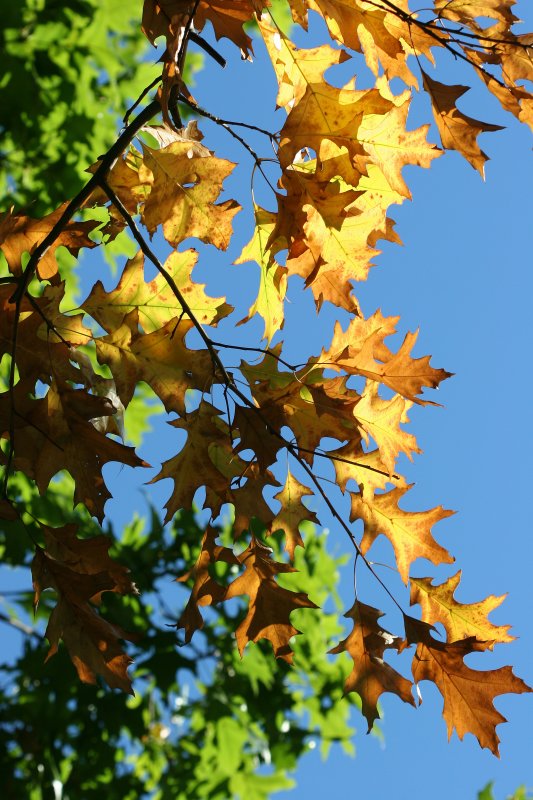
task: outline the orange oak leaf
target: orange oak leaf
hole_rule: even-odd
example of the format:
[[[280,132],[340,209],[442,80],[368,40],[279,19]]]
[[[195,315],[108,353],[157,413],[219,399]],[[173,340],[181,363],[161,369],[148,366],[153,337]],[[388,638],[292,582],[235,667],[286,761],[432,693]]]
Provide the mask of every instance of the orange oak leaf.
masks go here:
[[[152,44],[155,45],[156,39],[161,36],[165,36],[169,42],[177,38],[181,29],[190,15],[190,3],[186,0],[144,0],[142,16],[142,31]]]
[[[255,0],[203,0],[195,7],[194,26],[197,30],[202,30],[207,22],[211,22],[217,39],[228,38],[240,48],[244,56],[248,56],[252,51],[252,41],[243,29],[243,25],[253,19],[255,12],[259,13],[266,3]],[[191,4],[185,0],[144,0],[142,23],[142,30],[153,45],[159,36],[165,36],[169,46],[179,38],[180,32],[190,16]]]
[[[391,667],[383,658],[385,650],[389,648],[399,650],[402,640],[386,631],[379,623],[382,612],[357,600],[352,607],[344,616],[353,620],[353,628],[348,637],[328,652],[332,654],[348,652],[354,663],[352,671],[345,681],[344,693],[357,692],[362,700],[362,712],[368,721],[368,733],[372,728],[375,720],[380,717],[377,707],[377,703],[382,693],[387,692],[395,694],[404,701],[414,706],[415,704],[412,694],[412,683]]]
[[[119,627],[102,618],[95,610],[94,605],[99,603],[103,592],[136,593],[136,588],[128,577],[128,570],[112,561],[107,554],[111,540],[103,536],[81,541],[75,536],[76,525],[55,529],[44,526],[44,533],[47,550],[38,549],[32,564],[32,571],[35,594],[34,606],[38,605],[42,592],[49,587],[57,592],[59,599],[51,614],[45,635],[51,645],[46,660],[58,652],[59,638],[63,640],[80,678],[84,683],[96,684],[96,675],[101,675],[110,687],[133,693],[127,669],[133,660],[122,650],[119,640],[134,638]]]
[[[274,515],[261,494],[265,484],[277,485],[277,481],[268,471],[262,475],[255,464],[250,464],[239,457],[232,448],[229,427],[220,417],[221,412],[204,399],[198,408],[182,418],[168,423],[176,428],[186,430],[187,440],[178,454],[162,464],[161,470],[151,483],[170,477],[173,481],[173,490],[166,505],[167,513],[165,519],[167,523],[179,509],[191,507],[195,493],[201,485],[206,487],[206,496],[204,506],[211,509],[214,517],[218,515],[223,505],[228,502],[235,506],[235,531],[237,535],[249,527],[250,519],[255,516],[268,527]]]
[[[106,292],[101,282],[97,281],[81,307],[89,314],[107,331],[112,334],[121,325],[126,314],[137,308],[142,330],[146,333],[151,333],[157,330],[180,314],[182,310],[178,301],[163,275],[159,275],[147,283],[144,278],[144,256],[140,252],[127,262],[117,287],[110,292]],[[173,252],[166,260],[164,266],[186,299],[200,323],[215,325],[233,309],[220,298],[210,297],[204,293],[204,284],[195,283],[190,276],[198,258],[198,253],[192,249],[181,252]]]
[[[267,0],[204,0],[199,4],[195,19],[195,24],[201,31],[206,22],[211,22],[217,39],[227,38],[239,47],[244,58],[249,58],[253,52],[252,41],[243,29],[244,25],[254,19],[255,15],[259,15],[262,9],[268,4]]]
[[[410,578],[411,590],[410,600],[411,605],[420,604],[423,620],[432,624],[439,622],[443,624],[447,634],[447,640],[451,642],[474,636],[480,642],[485,642],[490,650],[497,642],[508,643],[516,638],[509,634],[509,625],[496,626],[488,620],[488,615],[503,602],[506,595],[498,597],[491,595],[480,602],[463,604],[454,599],[454,595],[461,578],[461,570],[442,584],[433,585],[430,578]]]
[[[484,67],[485,60],[481,54],[467,47],[465,51],[473,64],[476,66],[476,73],[485,84],[490,92],[496,97],[501,104],[503,108],[511,113],[518,119],[528,125],[533,131],[533,96],[523,86],[517,85],[508,78],[506,84],[489,73]]]
[[[416,342],[417,333],[407,333],[399,350],[395,353],[390,351],[384,340],[396,331],[397,317],[385,317],[378,311],[367,319],[359,318],[352,319],[345,332],[337,321],[330,349],[321,351],[320,362],[331,368],[344,371],[348,374],[364,376],[372,380],[383,384],[407,399],[420,405],[433,404],[432,402],[418,397],[425,387],[435,388],[452,374],[442,369],[436,369],[430,365],[430,355],[412,359],[410,354]]]
[[[234,451],[240,453],[251,449],[254,453],[260,470],[264,471],[276,461],[278,451],[283,445],[281,439],[272,434],[257,408],[237,406],[234,415],[234,424],[238,430],[240,441]]]
[[[203,628],[204,621],[198,607],[212,605],[221,601],[225,598],[226,588],[217,582],[209,573],[209,567],[220,562],[237,565],[240,563],[237,557],[230,548],[215,544],[219,532],[208,526],[203,537],[200,552],[194,567],[185,574],[175,580],[179,582],[186,582],[193,578],[194,582],[188,602],[175,627],[185,629],[185,643],[190,642],[194,632]]]
[[[0,216],[0,249],[4,254],[10,271],[14,276],[19,276],[23,269],[21,261],[23,253],[31,253],[50,232],[61,217],[67,205],[66,201],[60,207],[41,219],[34,219],[19,213],[13,213],[12,209]],[[101,224],[97,221],[90,221],[84,222],[71,220],[66,223],[52,245],[46,251],[39,261],[37,272],[41,280],[48,280],[57,279],[58,268],[55,252],[59,246],[65,246],[72,255],[76,256],[82,247],[93,248],[98,244],[89,238],[89,234]]]
[[[422,70],[424,86],[431,99],[433,113],[441,139],[442,146],[449,150],[457,150],[484,178],[484,166],[488,158],[480,148],[477,142],[477,137],[480,133],[501,130],[502,126],[485,123],[465,115],[456,108],[456,101],[470,88],[462,85],[446,85],[433,79]]]
[[[294,559],[295,548],[299,546],[304,547],[299,527],[302,522],[309,521],[318,524],[317,518],[314,512],[309,510],[302,502],[302,498],[306,496],[313,496],[314,492],[299,482],[288,469],[285,483],[281,491],[275,497],[281,504],[281,508],[271,524],[272,531],[283,530],[285,537],[285,548],[292,563]]]
[[[266,355],[262,362],[253,366],[242,361],[240,368],[250,384],[251,392],[263,418],[268,422],[271,429],[280,431],[284,426],[291,427],[302,459],[312,464],[314,451],[324,437],[331,437],[344,441],[354,434],[355,428],[353,408],[360,396],[346,387],[344,378],[323,379],[323,370],[315,368],[315,359],[311,359],[305,367],[293,373],[279,371],[275,360]]]
[[[366,500],[360,493],[351,493],[351,520],[360,519],[364,521],[364,533],[361,543],[361,550],[365,555],[379,534],[387,535],[393,546],[399,572],[403,581],[407,585],[410,564],[418,558],[426,558],[435,564],[446,563],[453,563],[454,560],[447,550],[438,544],[431,535],[431,528],[435,523],[452,515],[454,512],[444,509],[440,506],[424,512],[406,512],[399,508],[398,504],[401,499],[413,485],[396,487],[389,492],[374,495],[371,500]]]
[[[203,392],[208,391],[213,381],[213,363],[207,350],[195,351],[188,348],[184,341],[187,334],[194,326],[190,320],[177,318],[169,321],[159,329],[149,334],[143,334],[138,331],[138,311],[135,309],[125,317],[122,325],[106,337],[97,338],[96,346],[98,361],[108,365],[114,378],[117,392],[124,406],[128,405],[133,396],[138,381],[147,382],[163,403],[167,412],[174,411],[181,415],[185,413],[185,394],[187,390],[197,389]]]
[[[444,19],[449,19],[455,22],[461,22],[467,25],[471,25],[476,18],[492,18],[503,23],[508,28],[519,19],[512,13],[511,9],[517,0],[434,0],[434,7]]]
[[[463,658],[470,653],[486,649],[487,644],[472,637],[449,643],[437,641],[430,633],[431,627],[404,615],[408,642],[418,644],[412,663],[413,678],[417,683],[423,680],[430,680],[437,686],[444,699],[443,715],[447,725],[449,739],[454,729],[461,740],[466,733],[472,733],[478,740],[481,747],[487,748],[497,756],[499,740],[495,728],[507,719],[494,708],[493,701],[496,696],[507,693],[521,693],[533,691],[527,684],[515,675],[509,666],[487,671],[473,670],[464,663]]]
[[[222,498],[228,490],[228,479],[215,465],[209,457],[209,450],[217,444],[224,448],[229,440],[229,427],[220,417],[220,411],[203,399],[198,408],[181,419],[168,423],[176,428],[187,430],[187,440],[179,453],[162,464],[161,470],[152,482],[171,477],[174,484],[172,493],[166,505],[165,523],[169,521],[179,509],[191,507],[195,493],[202,484],[208,485],[210,492],[210,496],[218,506],[213,510],[215,516],[223,502]]]
[[[299,608],[318,608],[304,592],[294,592],[280,587],[276,581],[276,576],[281,573],[296,572],[294,568],[289,565],[272,561],[271,556],[272,551],[253,536],[250,545],[238,558],[245,569],[244,573],[229,585],[226,595],[226,599],[244,595],[249,595],[249,605],[247,614],[236,630],[236,640],[241,656],[248,642],[256,642],[264,638],[270,640],[276,657],[292,663],[293,653],[289,640],[300,633],[290,622],[290,614]]]

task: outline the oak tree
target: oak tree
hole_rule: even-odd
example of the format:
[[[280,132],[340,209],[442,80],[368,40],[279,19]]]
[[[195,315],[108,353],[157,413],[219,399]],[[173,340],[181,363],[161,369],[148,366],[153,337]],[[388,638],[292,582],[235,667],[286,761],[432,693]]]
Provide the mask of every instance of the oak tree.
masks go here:
[[[48,661],[63,642],[81,681],[132,691],[128,645],[138,633],[123,626],[117,596],[135,605],[149,538],[126,561],[109,556],[113,540],[101,531],[110,494],[103,468],[111,461],[140,470],[150,467],[128,443],[127,411],[147,386],[158,398],[180,443],[177,452],[161,464],[151,482],[171,479],[165,515],[186,566],[172,575],[190,588],[189,600],[173,623],[178,636],[191,643],[216,612],[233,628],[238,654],[267,642],[275,658],[292,665],[301,619],[322,615],[320,593],[297,581],[302,549],[312,548],[322,509],[335,520],[335,536],[344,538],[357,570],[367,570],[378,584],[396,626],[391,633],[380,622],[383,613],[354,592],[348,637],[327,642],[330,654],[347,653],[351,662],[343,691],[357,694],[370,731],[379,714],[379,698],[386,691],[415,706],[414,684],[431,680],[443,695],[447,733],[474,733],[481,746],[498,753],[497,725],[505,719],[492,705],[498,694],[531,691],[508,667],[480,671],[464,664],[465,657],[513,640],[506,625],[494,625],[487,617],[502,599],[491,596],[466,606],[453,597],[462,575],[418,577],[410,568],[419,557],[437,566],[453,563],[453,556],[434,538],[433,527],[453,513],[442,507],[407,512],[409,485],[398,469],[398,459],[420,452],[415,436],[405,429],[411,407],[435,405],[428,393],[451,375],[426,357],[412,356],[417,334],[408,333],[398,348],[390,344],[399,320],[377,312],[364,316],[354,285],[368,278],[380,240],[399,242],[388,208],[411,197],[404,166],[427,167],[446,150],[455,150],[483,176],[486,159],[477,137],[499,126],[471,117],[456,106],[469,87],[446,82],[446,58],[461,60],[507,111],[532,128],[533,35],[517,33],[512,0],[435,0],[430,7],[401,0],[288,0],[292,24],[280,24],[284,11],[259,0],[145,0],[138,24],[158,55],[158,73],[125,112],[123,129],[91,166],[78,192],[41,216],[29,209],[7,208],[0,219],[0,241],[4,271],[0,283],[0,352],[7,382],[0,399],[3,477],[0,513],[10,537],[30,537],[35,609],[47,607]],[[198,104],[189,82],[189,49],[196,45],[218,70],[224,64],[215,42],[227,38],[235,47],[235,59],[253,57],[253,36],[263,37],[284,118],[279,130],[267,130],[246,117],[228,121]],[[226,260],[229,287],[234,264],[257,264],[260,276],[255,300],[244,315],[195,277],[210,247],[227,252],[242,201],[251,207],[255,224],[236,258]],[[311,295],[318,314],[325,302],[339,309],[339,322],[319,353],[289,360],[282,338],[288,292],[295,286]],[[74,305],[75,260],[87,251],[110,249],[127,232],[135,247],[112,286],[97,279]],[[240,143],[252,188],[237,202],[223,189],[236,164],[211,149],[201,127],[215,126]],[[42,501],[54,493],[55,476],[65,471],[72,477],[74,513],[66,508],[52,526],[20,487],[33,484]],[[400,579],[411,592],[397,598],[368,556],[374,541],[383,534],[391,542]],[[413,130],[407,121],[413,91],[427,93],[442,146],[427,141],[429,123]],[[193,546],[176,523],[195,506],[207,510],[209,521]],[[312,47],[298,47],[294,33],[317,15],[323,20],[323,42]],[[336,71],[348,65],[368,77],[337,87]],[[412,650],[411,676],[394,667],[394,654]],[[262,339],[250,339],[253,318],[261,318]],[[233,314],[243,326],[224,339]],[[79,520],[81,506],[93,520],[89,528]],[[231,536],[219,526],[230,518]],[[299,649],[294,668],[306,662]]]

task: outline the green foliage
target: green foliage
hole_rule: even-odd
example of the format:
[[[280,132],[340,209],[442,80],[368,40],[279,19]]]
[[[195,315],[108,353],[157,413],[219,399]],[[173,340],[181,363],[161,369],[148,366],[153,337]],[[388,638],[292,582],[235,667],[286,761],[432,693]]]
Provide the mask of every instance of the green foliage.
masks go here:
[[[245,613],[243,602],[210,610],[206,625],[190,646],[177,648],[176,631],[170,626],[178,617],[191,582],[169,584],[169,576],[180,576],[198,553],[202,532],[192,513],[180,513],[169,530],[163,528],[155,510],[147,522],[136,518],[125,528],[112,553],[118,562],[134,569],[140,595],[117,599],[108,593],[101,611],[126,630],[136,630],[140,639],[130,650],[136,659],[136,698],[78,683],[65,649],[43,666],[47,645],[36,632],[26,635],[20,657],[1,666],[3,688],[0,692],[0,764],[5,798],[36,797],[53,800],[55,782],[61,783],[64,800],[98,798],[105,786],[106,798],[128,800],[145,796],[156,798],[254,798],[261,800],[293,784],[287,774],[294,770],[301,755],[319,742],[325,753],[334,740],[349,748],[353,730],[348,723],[350,703],[338,703],[346,662],[330,660],[325,654],[330,637],[340,633],[337,618],[339,601],[335,591],[341,559],[329,555],[326,548],[327,534],[307,529],[307,550],[298,557],[299,573],[289,576],[291,585],[309,592],[322,603],[330,603],[332,610],[319,627],[303,612],[298,620],[306,635],[295,642],[296,669],[272,659],[269,645],[249,648],[241,661],[231,636],[236,617]],[[94,535],[94,523],[86,512],[67,512],[73,482],[65,476],[42,498],[19,473],[16,488],[29,513],[53,525],[69,517],[79,523],[81,536]],[[31,558],[32,539],[40,536],[38,526],[27,526],[28,536],[10,535],[13,523],[6,522],[0,536],[4,562],[13,566],[25,564]],[[10,596],[10,607],[1,611],[16,619],[30,619],[32,600],[30,591]],[[41,616],[46,617],[54,600],[43,595]],[[219,532],[222,540],[232,538],[229,524]],[[280,544],[269,538],[278,556]]]
[[[2,55],[2,75],[0,79],[0,193],[9,204],[26,207],[30,215],[35,217],[52,209],[77,192],[87,178],[85,169],[114,142],[120,117],[159,72],[156,51],[151,52],[140,28],[140,3],[129,0],[73,0],[67,4],[53,0],[22,0],[3,5],[0,44]],[[189,70],[197,67],[202,59],[193,56],[188,62]]]
[[[521,786],[511,795],[507,796],[506,800],[532,800],[533,795],[525,786]],[[478,794],[478,800],[496,800],[493,791],[493,783],[489,782]]]

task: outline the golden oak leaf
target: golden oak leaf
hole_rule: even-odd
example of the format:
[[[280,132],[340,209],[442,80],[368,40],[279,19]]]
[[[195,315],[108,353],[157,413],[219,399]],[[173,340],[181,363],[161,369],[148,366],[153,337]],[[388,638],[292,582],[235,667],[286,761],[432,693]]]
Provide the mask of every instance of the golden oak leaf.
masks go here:
[[[181,314],[182,308],[163,275],[159,275],[147,283],[144,278],[144,255],[140,252],[127,262],[117,287],[110,292],[106,292],[101,282],[96,282],[87,298],[81,305],[85,312],[91,315],[109,334],[120,327],[126,314],[137,308],[139,315],[139,321],[145,334],[153,332]],[[163,265],[189,304],[197,319],[201,323],[215,325],[233,309],[223,299],[207,296],[204,291],[204,284],[195,283],[190,276],[198,256],[195,250],[187,250],[183,252],[172,252]]]
[[[384,339],[395,332],[396,317],[384,318],[379,310],[367,319],[358,318],[351,320],[348,328],[345,333],[337,321],[330,349],[321,353],[320,361],[332,368],[363,376],[387,386],[410,401],[423,405],[432,403],[417,397],[426,386],[435,388],[452,374],[442,369],[437,369],[430,366],[430,356],[412,358],[410,354],[416,342],[417,333],[408,333],[398,351],[394,354],[384,343]]]
[[[313,84],[308,84],[305,93],[298,104],[292,108],[280,133],[279,157],[281,166],[285,169],[292,164],[297,153],[306,148],[312,148],[315,152],[320,166],[323,155],[323,142],[330,141],[345,147],[352,158],[364,152],[360,143],[360,125],[365,114],[380,118],[390,112],[393,104],[382,96],[377,89],[357,91],[351,88],[339,89],[321,82]]]
[[[333,39],[343,43],[352,49],[364,53],[367,64],[374,74],[378,75],[380,61],[384,68],[388,78],[399,77],[408,84],[413,84],[413,77],[406,65],[406,56],[399,37],[391,34],[387,28],[386,21],[390,15],[383,9],[369,2],[358,0],[307,0],[307,6],[323,16]]]
[[[461,578],[461,570],[443,583],[435,586],[431,582],[432,578],[410,578],[411,588],[410,605],[420,604],[423,620],[432,624],[439,622],[443,624],[447,634],[447,640],[451,642],[475,636],[480,642],[484,641],[491,650],[496,642],[506,643],[513,641],[516,638],[508,633],[510,625],[496,626],[488,620],[489,613],[499,606],[507,595],[497,597],[492,595],[477,603],[463,604],[454,599],[454,595]]]
[[[424,86],[431,99],[433,113],[441,139],[442,145],[445,149],[456,150],[484,177],[484,165],[488,158],[480,148],[477,142],[477,136],[483,132],[501,130],[502,126],[485,123],[465,115],[456,108],[456,101],[470,88],[462,85],[446,85],[434,80],[422,70]]]
[[[139,203],[144,200],[150,189],[143,185],[139,176],[139,169],[142,163],[142,155],[132,144],[127,152],[116,160],[106,175],[106,183],[116,194],[131,215],[136,215]],[[101,187],[97,187],[91,195],[87,204],[107,205],[109,201],[108,195]],[[97,161],[85,171],[94,174],[99,166],[101,161]],[[123,218],[119,216],[117,222],[122,228],[125,224]],[[113,217],[117,212],[111,205],[110,213]]]
[[[483,64],[483,58],[478,52],[466,47],[465,52],[473,64],[476,65],[476,73],[484,82],[489,90],[498,100],[501,104],[503,108],[511,113],[518,119],[528,125],[533,131],[533,95],[522,86],[515,85],[512,81],[509,85],[503,83],[492,75],[485,68],[480,68]]]
[[[442,154],[436,146],[428,143],[425,137],[430,125],[425,125],[413,131],[408,131],[406,126],[409,102],[408,98],[401,106],[393,106],[391,110],[384,114],[366,113],[362,120],[358,130],[359,141],[368,155],[370,161],[379,167],[392,189],[405,197],[410,198],[411,194],[401,174],[402,168],[408,164],[429,168],[432,160]]]
[[[151,235],[162,223],[164,237],[174,247],[189,237],[195,237],[206,243],[210,243],[223,250],[227,249],[232,235],[232,221],[240,206],[231,199],[218,204],[214,203],[222,190],[223,181],[233,170],[235,164],[210,155],[196,155],[188,142],[178,141],[160,149],[153,149],[145,145],[143,162],[139,170],[139,178],[144,185],[150,188],[142,209],[142,219]]]
[[[354,663],[352,671],[345,681],[344,693],[357,692],[362,700],[362,712],[368,721],[368,733],[372,728],[375,720],[381,718],[376,705],[382,693],[387,692],[395,694],[404,701],[414,706],[415,704],[412,694],[412,683],[391,667],[383,658],[385,650],[389,648],[399,650],[402,641],[382,628],[378,620],[384,613],[357,600],[354,605],[344,616],[353,620],[353,628],[348,637],[328,652],[332,654],[338,654],[345,651],[349,653]]]
[[[364,534],[360,545],[362,553],[366,554],[374,541],[381,534],[387,535],[394,549],[399,573],[403,581],[407,585],[410,564],[418,558],[426,558],[435,564],[452,563],[454,560],[447,550],[439,545],[431,535],[431,527],[441,520],[450,516],[454,513],[439,506],[425,512],[407,512],[399,508],[398,503],[412,485],[396,487],[389,492],[375,495],[370,501],[358,493],[351,493],[351,520],[361,519],[364,523]]]
[[[300,633],[290,622],[290,613],[299,608],[318,608],[304,592],[293,592],[279,586],[275,577],[281,573],[296,572],[294,568],[289,565],[271,561],[272,551],[253,536],[250,545],[238,558],[245,569],[244,573],[229,585],[226,595],[226,599],[244,595],[249,595],[249,605],[247,615],[236,630],[237,645],[241,656],[248,642],[267,638],[271,643],[276,657],[292,663],[293,652],[290,646],[290,639]]]
[[[107,552],[111,543],[110,537],[101,536],[85,540],[78,539],[75,532],[76,526],[71,525],[56,529],[43,527],[47,550],[38,549],[32,564],[32,571],[35,594],[34,604],[37,608],[42,591],[51,587],[58,593],[59,599],[51,614],[45,635],[51,644],[46,661],[57,652],[60,637],[64,642],[81,681],[92,684],[96,683],[96,675],[101,675],[111,688],[119,688],[132,694],[131,682],[126,670],[133,660],[123,652],[119,639],[132,639],[131,635],[99,616],[92,605],[100,602],[102,592],[137,593],[136,587],[128,577],[128,570],[110,559]]]
[[[221,562],[238,565],[240,562],[231,549],[215,543],[219,532],[208,526],[203,537],[200,552],[194,567],[184,575],[176,579],[179,582],[185,582],[194,578],[194,582],[188,602],[177,623],[176,628],[185,628],[185,643],[190,642],[194,632],[203,628],[204,621],[198,607],[216,604],[225,598],[226,588],[217,582],[209,573],[209,567]]]
[[[516,37],[510,37],[510,41],[503,44],[496,45],[494,54],[489,57],[489,63],[501,62],[502,74],[506,83],[512,85],[521,80],[533,81],[533,33],[520,35]]]
[[[406,486],[404,478],[397,474],[390,475],[388,470],[382,460],[379,449],[368,452],[363,451],[361,440],[353,439],[341,448],[328,451],[328,456],[332,461],[335,470],[337,483],[344,494],[349,480],[355,481],[365,500],[372,501],[375,489],[385,489],[387,485],[391,483],[395,486]]]
[[[68,470],[75,481],[74,504],[82,502],[99,521],[103,520],[105,502],[111,496],[102,476],[102,468],[108,461],[115,461],[132,466],[149,466],[136,455],[134,449],[123,445],[99,432],[89,420],[114,414],[116,410],[108,398],[92,395],[81,389],[75,390],[54,381],[44,398],[34,400],[27,396],[16,401],[17,423],[15,458],[15,468],[23,470],[27,476],[35,480],[40,493],[44,493],[54,475],[62,469]]]
[[[323,181],[320,174],[316,172],[316,160],[294,164],[286,170],[280,181],[280,186],[287,191],[286,195],[277,194],[278,212],[275,226],[267,243],[267,249],[274,245],[280,250],[282,241],[289,250],[286,265],[289,275],[296,274],[302,277],[313,293],[318,310],[325,299],[356,314],[359,306],[351,293],[353,289],[351,281],[366,279],[372,256],[378,252],[368,245],[368,240],[375,232],[377,225],[381,226],[383,214],[378,210],[376,215],[372,213],[364,214],[356,206],[357,193],[352,189],[343,191],[339,180]]]
[[[412,404],[397,394],[390,400],[383,400],[378,394],[378,383],[369,380],[362,395],[353,410],[361,434],[367,444],[370,436],[374,439],[379,449],[382,461],[392,476],[397,457],[403,451],[411,461],[413,452],[420,453],[414,436],[405,432],[400,428],[400,424],[408,422],[407,413]]]
[[[267,243],[276,223],[276,215],[256,206],[254,210],[255,220],[254,234],[251,240],[243,249],[239,257],[234,263],[238,265],[254,260],[260,267],[260,284],[256,299],[250,308],[248,314],[238,325],[249,320],[257,313],[264,319],[264,337],[269,345],[275,333],[283,328],[284,320],[284,311],[283,302],[285,297],[287,284],[287,270],[274,261],[272,248],[267,249]]]
[[[443,716],[446,721],[449,739],[455,728],[460,739],[467,733],[472,733],[478,740],[479,744],[498,756],[499,739],[496,733],[496,726],[507,720],[494,708],[493,701],[496,696],[507,693],[521,693],[533,691],[522,680],[513,674],[511,667],[507,666],[487,671],[473,670],[464,664],[463,658],[470,653],[486,649],[486,642],[479,642],[473,637],[450,643],[439,642],[429,633],[430,626],[423,627],[423,623],[406,616],[406,630],[409,642],[418,642],[412,665],[414,681],[430,680],[437,686],[444,700]]]
[[[366,166],[367,174],[360,177],[355,188],[362,193],[355,204],[361,211],[370,210],[374,209],[377,205],[385,212],[391,204],[401,205],[404,201],[405,197],[397,191],[393,190],[382,171],[376,164],[368,163]]]
[[[122,325],[106,337],[98,338],[96,344],[98,361],[108,365],[114,378],[117,392],[124,406],[128,405],[133,396],[138,381],[147,382],[163,403],[167,412],[174,411],[180,415],[185,414],[185,394],[188,389],[197,389],[203,392],[208,391],[212,384],[214,375],[212,360],[207,350],[199,351],[189,349],[185,343],[185,337],[194,326],[190,320],[175,318],[150,334],[138,333],[138,311],[135,309],[125,317]]]
[[[285,107],[288,111],[301,100],[308,84],[315,84],[321,81],[326,70],[335,65],[342,63],[350,57],[344,50],[334,49],[327,45],[309,49],[302,49],[295,46],[282,32],[268,23],[267,19],[263,16],[258,24],[266,46],[271,61],[275,71],[279,87],[277,102],[278,107]]]
[[[332,369],[340,369],[354,372],[358,372],[359,367],[371,363],[375,363],[373,355],[385,338],[395,333],[399,317],[384,317],[379,309],[369,318],[357,317],[351,319],[348,328],[344,331],[339,321],[335,323],[334,332],[330,347],[322,352],[319,359],[319,363]]]
[[[20,276],[23,270],[21,261],[23,253],[32,253],[50,232],[61,217],[67,205],[66,201],[58,208],[41,219],[33,219],[19,213],[14,214],[12,210],[0,215],[0,250],[4,253],[10,272],[16,276]],[[89,238],[89,234],[101,224],[97,221],[84,222],[71,220],[63,225],[62,230],[40,259],[37,268],[37,274],[41,280],[51,280],[57,277],[58,269],[55,252],[59,246],[64,246],[76,257],[81,247],[92,248],[98,244]]]
[[[298,527],[302,522],[307,521],[318,524],[315,513],[302,504],[302,498],[306,496],[313,496],[313,492],[307,487],[300,483],[288,469],[286,481],[282,489],[275,497],[281,504],[281,508],[271,524],[272,531],[283,530],[285,537],[285,549],[289,555],[291,562],[294,562],[294,553],[297,546],[305,547]]]
[[[299,247],[293,246],[290,251],[287,266],[290,272],[295,272],[305,277],[306,285],[311,286],[316,299],[319,290],[322,299],[330,301],[353,312],[354,302],[351,297],[347,307],[344,301],[338,302],[340,292],[338,287],[353,288],[349,282],[366,280],[373,258],[378,252],[369,245],[369,239],[376,230],[376,226],[380,224],[383,215],[380,209],[375,209],[375,213],[365,213],[357,208],[355,202],[346,206],[344,198],[340,196],[328,198],[325,202],[319,204],[304,206],[307,218],[303,226],[304,236]],[[333,290],[329,289],[328,284],[333,285]]]

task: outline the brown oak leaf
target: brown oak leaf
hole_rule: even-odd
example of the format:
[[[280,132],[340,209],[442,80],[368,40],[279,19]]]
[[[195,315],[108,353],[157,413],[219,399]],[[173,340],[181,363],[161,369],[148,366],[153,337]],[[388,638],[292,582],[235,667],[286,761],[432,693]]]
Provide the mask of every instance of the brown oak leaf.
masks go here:
[[[375,719],[380,717],[377,707],[377,703],[382,693],[387,692],[395,694],[405,702],[415,705],[412,693],[412,683],[391,667],[383,658],[385,650],[390,648],[400,650],[403,640],[387,632],[379,623],[382,612],[357,600],[352,607],[344,616],[353,620],[353,628],[348,637],[328,652],[332,654],[338,654],[345,651],[349,653],[354,663],[352,671],[345,681],[344,693],[357,692],[362,700],[362,711],[368,722],[368,733],[372,729]]]
[[[75,524],[58,529],[43,527],[47,550],[38,549],[32,564],[32,571],[35,594],[34,605],[38,606],[42,591],[52,587],[58,594],[58,602],[51,614],[45,635],[51,645],[46,660],[50,659],[58,650],[59,639],[63,640],[80,678],[85,683],[96,684],[96,675],[101,675],[111,688],[119,688],[132,694],[131,681],[126,670],[133,661],[123,650],[118,640],[123,639],[134,640],[135,637],[101,617],[94,608],[94,604],[99,604],[103,592],[137,593],[136,587],[129,578],[127,569],[111,560],[108,555],[111,539],[105,535],[85,540],[77,538]]]

